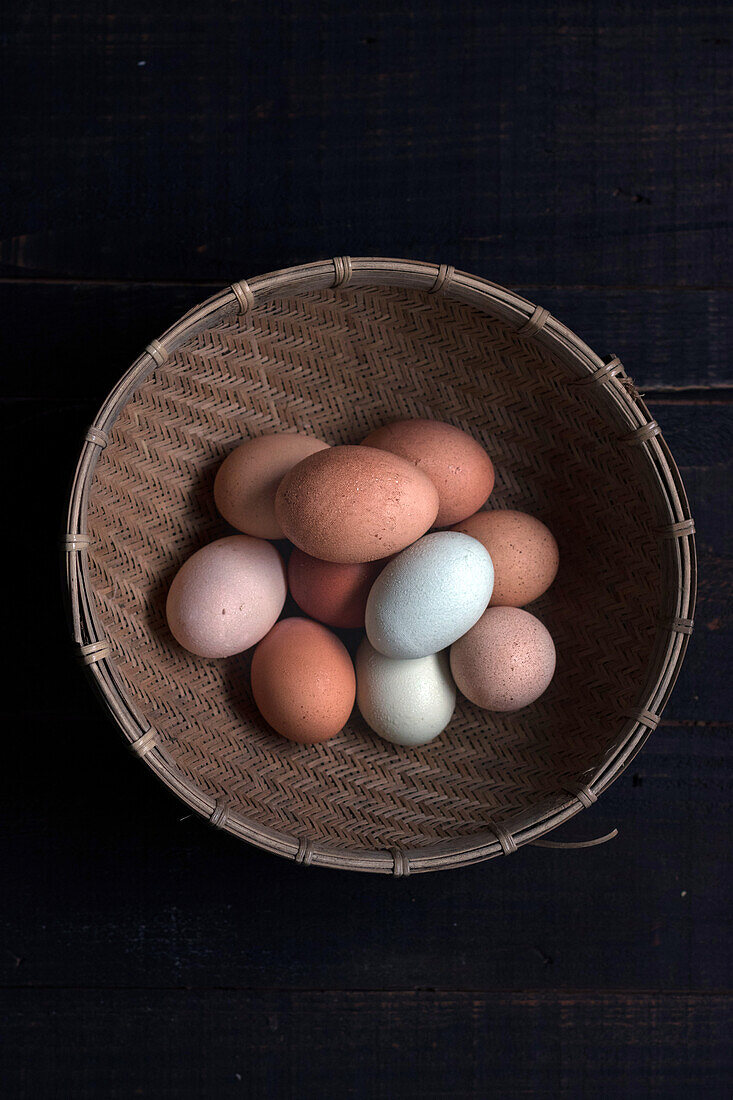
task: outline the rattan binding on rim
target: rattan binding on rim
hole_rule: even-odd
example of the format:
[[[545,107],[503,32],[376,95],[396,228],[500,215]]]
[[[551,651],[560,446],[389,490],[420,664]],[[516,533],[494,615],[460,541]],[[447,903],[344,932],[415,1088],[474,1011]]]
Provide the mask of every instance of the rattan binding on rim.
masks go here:
[[[106,398],[82,445],[63,542],[72,633],[80,657],[130,746],[187,805],[221,829],[305,866],[353,869],[402,877],[510,854],[525,844],[559,847],[544,836],[596,801],[629,764],[661,717],[692,632],[696,581],[693,525],[681,479],[662,434],[616,356],[606,363],[543,307],[450,265],[377,258],[336,257],[234,283],[193,309],[148,347]],[[554,588],[531,608],[554,632],[559,654],[557,678],[541,701],[517,715],[488,715],[462,701],[448,730],[435,744],[407,753],[378,741],[355,715],[338,739],[312,749],[288,745],[264,727],[249,697],[245,659],[202,661],[180,651],[168,634],[163,610],[167,585],[182,560],[202,543],[227,532],[213,506],[211,484],[216,465],[241,436],[282,429],[308,431],[333,443],[358,441],[375,425],[402,416],[429,416],[454,422],[479,438],[495,458],[498,475],[491,506],[521,508],[542,517],[560,538],[562,567]]]

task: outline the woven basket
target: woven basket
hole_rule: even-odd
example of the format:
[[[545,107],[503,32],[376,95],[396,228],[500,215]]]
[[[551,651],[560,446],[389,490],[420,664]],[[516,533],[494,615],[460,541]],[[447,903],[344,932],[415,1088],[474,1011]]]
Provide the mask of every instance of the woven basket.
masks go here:
[[[250,843],[306,864],[401,875],[467,865],[535,841],[592,803],[628,764],[657,724],[676,678],[692,629],[695,589],[694,530],[680,476],[664,439],[617,357],[605,362],[548,313],[505,289],[448,266],[401,260],[346,257],[299,266],[235,284],[192,310],[143,353],[107,398],[85,439],[71,495],[65,550],[73,636],[104,700],[135,752],[194,810]],[[325,744],[305,747],[287,742],[266,728],[251,700],[247,656],[215,661],[193,656],[174,644],[163,611],[169,582],[186,556],[229,530],[214,508],[212,486],[217,465],[242,436],[301,428],[334,444],[360,441],[375,426],[399,417],[432,417],[458,425],[480,440],[496,463],[497,481],[490,505],[525,510],[541,518],[558,537],[561,565],[556,583],[532,609],[549,626],[557,646],[556,678],[538,702],[514,715],[490,715],[462,699],[447,731],[433,744],[405,751],[375,737],[356,713],[341,734]]]

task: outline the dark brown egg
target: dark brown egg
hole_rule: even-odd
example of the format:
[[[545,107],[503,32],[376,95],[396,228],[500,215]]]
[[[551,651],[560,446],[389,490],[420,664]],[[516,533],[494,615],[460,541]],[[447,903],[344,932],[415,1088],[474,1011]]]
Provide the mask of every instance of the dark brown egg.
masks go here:
[[[314,558],[295,547],[292,552],[288,564],[288,580],[290,592],[298,605],[306,614],[333,627],[344,628],[358,628],[364,626],[366,602],[372,585],[386,562],[346,563],[329,562]]]

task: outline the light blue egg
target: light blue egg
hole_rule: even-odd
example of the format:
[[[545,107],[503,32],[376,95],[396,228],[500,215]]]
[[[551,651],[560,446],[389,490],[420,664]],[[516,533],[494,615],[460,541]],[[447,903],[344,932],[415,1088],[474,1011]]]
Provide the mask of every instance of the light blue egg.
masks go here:
[[[366,632],[372,646],[386,656],[401,659],[420,658],[447,648],[476,623],[488,605],[493,590],[494,572],[492,560],[484,546],[471,536],[459,532],[445,531],[427,534],[396,556],[378,576],[369,594],[366,610]]]

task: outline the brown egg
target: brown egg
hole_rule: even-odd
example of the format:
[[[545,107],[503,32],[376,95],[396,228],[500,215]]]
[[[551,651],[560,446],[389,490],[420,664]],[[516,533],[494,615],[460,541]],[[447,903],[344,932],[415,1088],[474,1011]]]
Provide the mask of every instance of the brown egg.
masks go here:
[[[494,564],[495,580],[490,606],[503,606],[520,607],[532,602],[549,588],[557,574],[559,559],[557,543],[548,528],[537,518],[517,510],[480,511],[452,528],[465,533],[480,541],[488,551]]]
[[[528,612],[514,607],[489,607],[475,625],[451,646],[450,661],[452,674],[459,689],[470,701],[485,709],[501,712],[515,711],[532,703],[548,688],[554,674],[556,657],[553,640],[544,625]]]
[[[242,652],[257,643],[270,630],[282,610],[287,592],[285,566],[276,548],[263,540],[243,535],[232,535],[208,544],[189,557],[176,574],[167,596],[166,611],[169,628],[176,639],[183,647],[200,656],[212,658],[226,657]]]
[[[362,446],[337,446],[311,455],[286,474],[277,492],[276,509],[278,519],[287,538],[313,557],[332,562],[358,563],[376,560],[397,552],[416,540],[430,528],[438,512],[438,493],[428,476],[403,458],[384,451]]]
[[[443,422],[419,419],[408,419],[394,422],[372,431],[362,444],[392,452],[411,462],[428,475],[439,492],[439,508],[435,523],[438,528],[448,526],[470,515],[483,505],[493,489],[495,477],[493,463],[481,445],[472,437],[460,429]]]
[[[281,480],[288,471],[308,455],[327,448],[328,444],[313,437],[292,433],[278,433],[261,435],[244,441],[229,454],[218,469],[214,484],[214,497],[217,508],[225,520],[244,533],[266,539],[280,539],[284,536],[275,514],[275,496]]]
[[[251,663],[251,682],[254,699],[263,717],[278,733],[292,741],[304,744],[314,744],[333,738],[347,722],[355,701],[356,682],[353,664],[344,644],[323,625],[303,618],[288,618],[278,622],[256,648]]]
[[[290,592],[298,605],[304,612],[319,621],[338,628],[364,628],[366,603],[372,584],[387,561],[359,563],[335,563],[314,558],[295,547],[288,564],[288,580]]]

